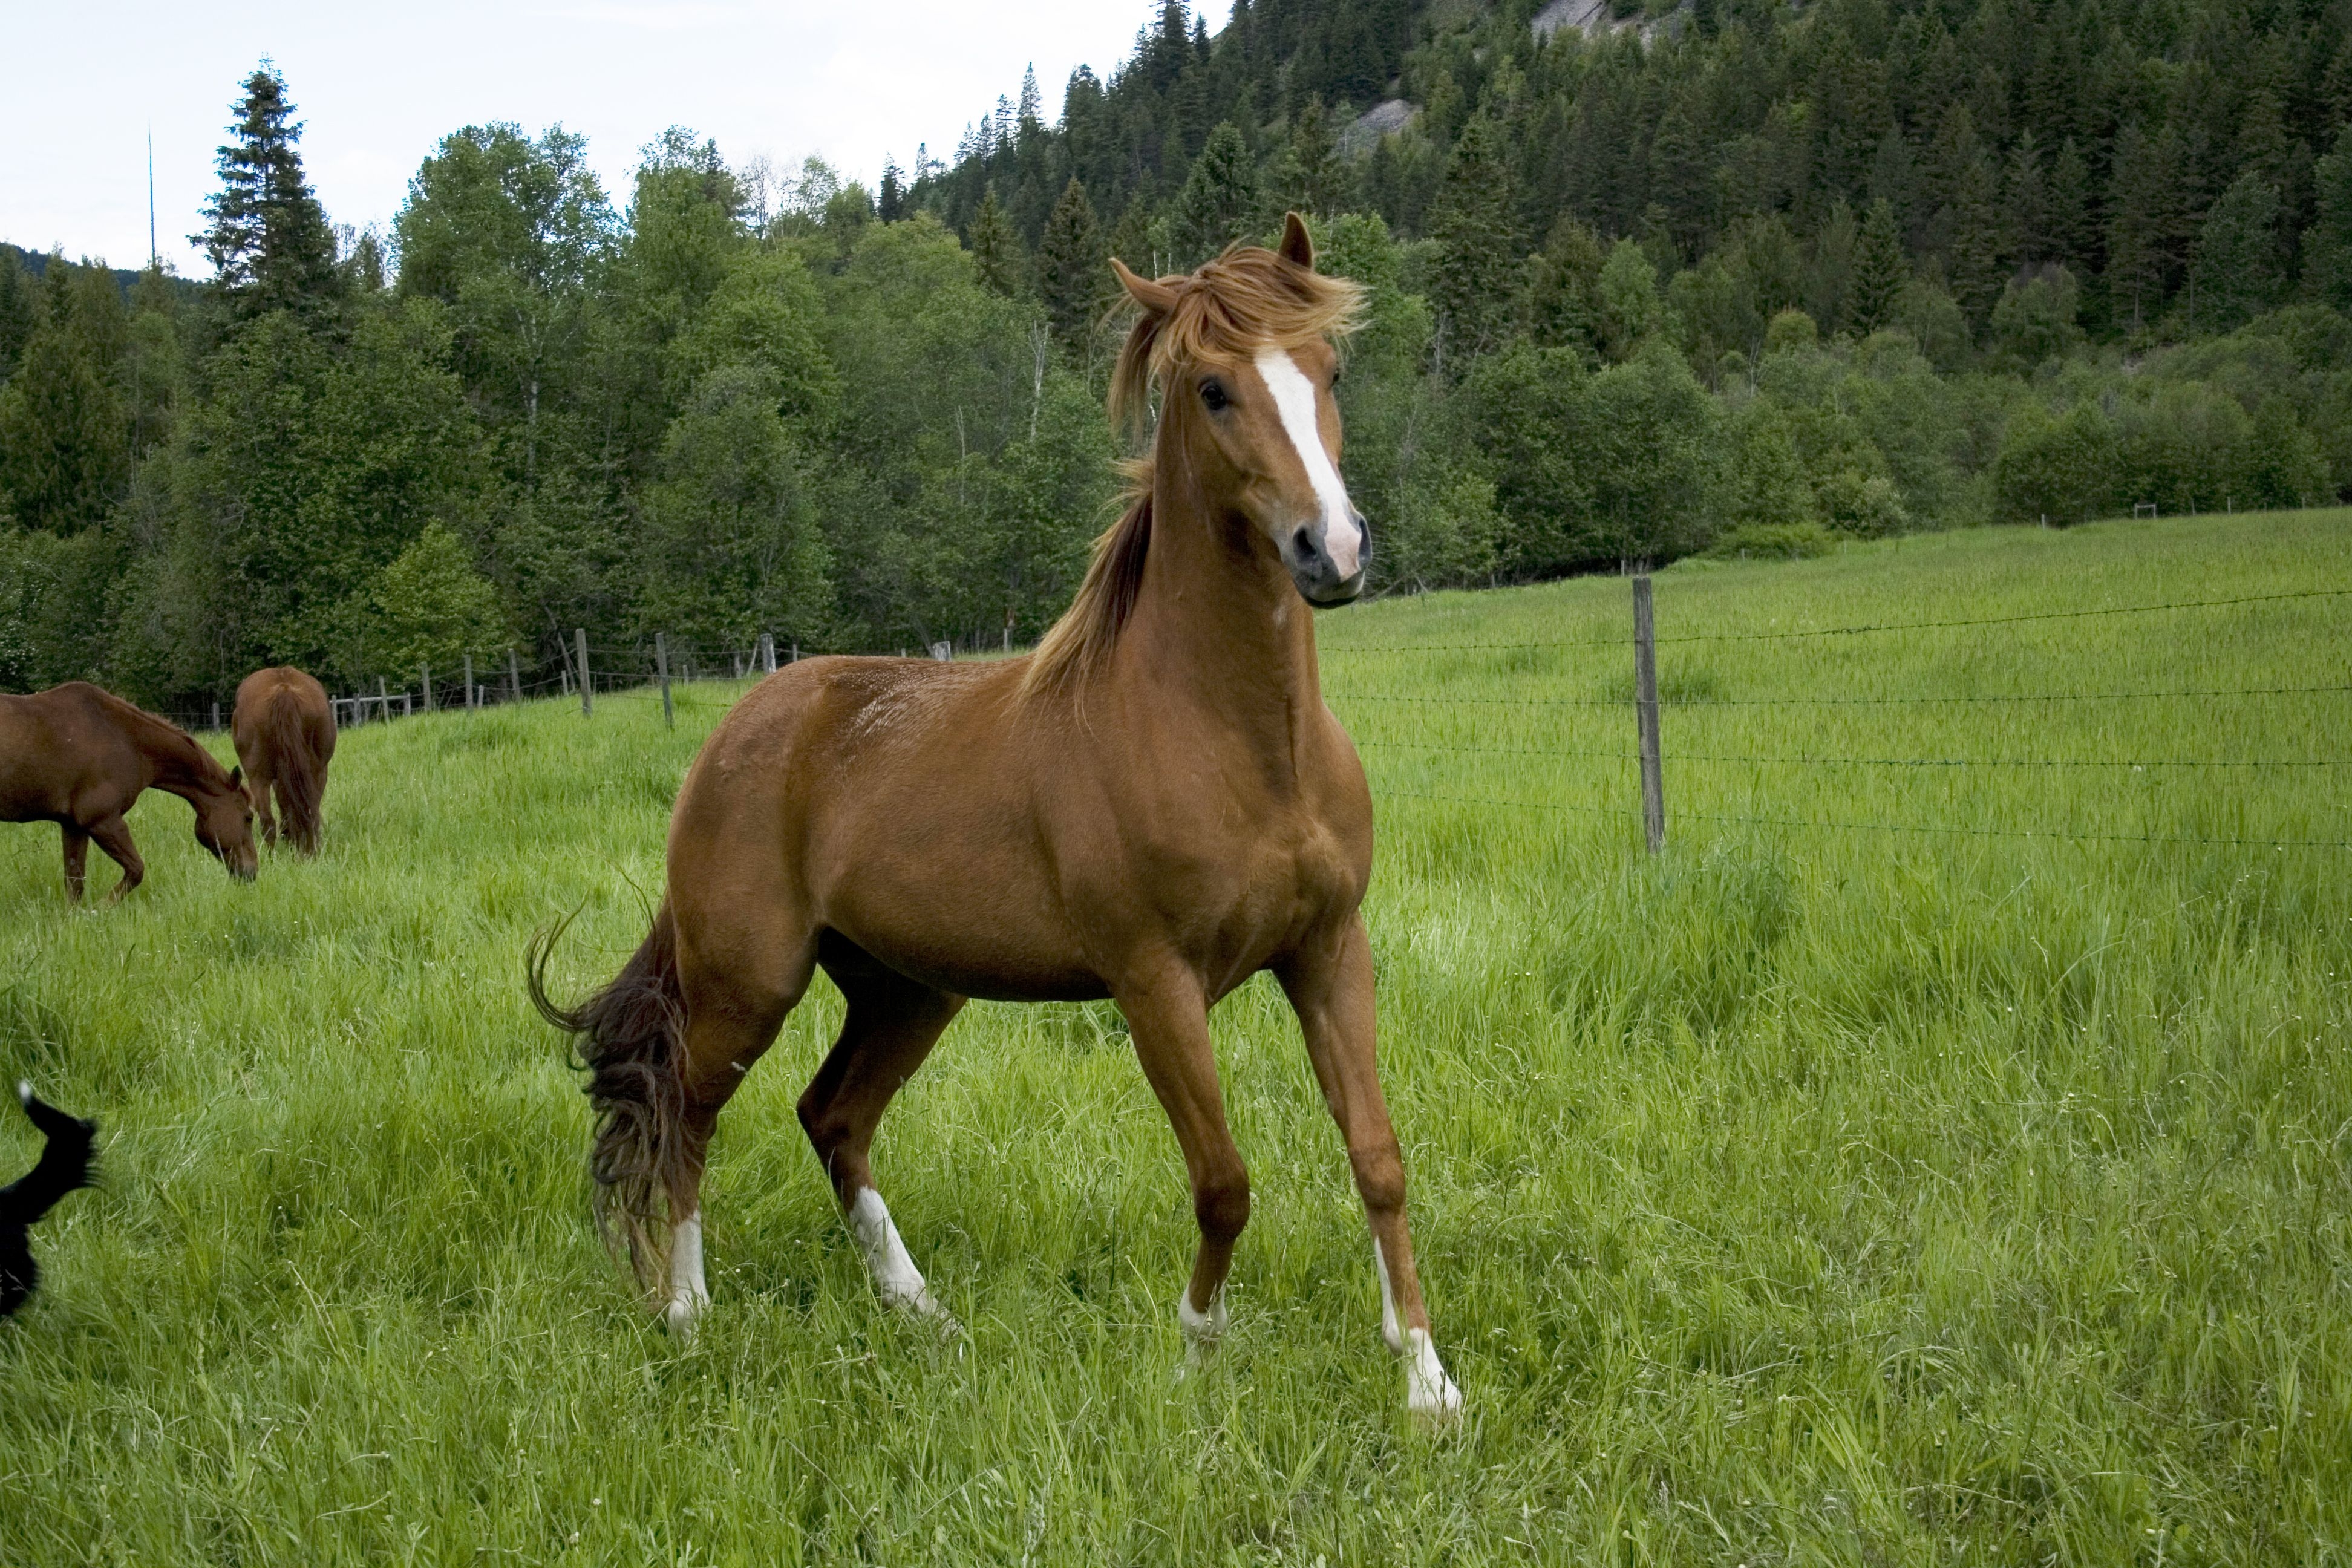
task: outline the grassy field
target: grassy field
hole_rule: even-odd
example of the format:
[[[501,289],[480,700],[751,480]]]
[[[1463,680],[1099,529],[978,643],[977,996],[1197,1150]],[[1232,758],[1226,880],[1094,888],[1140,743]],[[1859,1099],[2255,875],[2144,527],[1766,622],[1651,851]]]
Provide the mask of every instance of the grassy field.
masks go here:
[[[1214,1017],[1229,1099],[1257,1199],[1232,1285],[1235,1332],[1207,1373],[1180,1382],[1175,1302],[1194,1237],[1175,1146],[1108,1008],[972,1006],[883,1125],[876,1167],[916,1258],[970,1331],[958,1344],[881,1312],[791,1113],[839,1015],[823,982],[722,1122],[709,1189],[715,1308],[688,1344],[641,1316],[586,1222],[586,1104],[520,986],[529,934],[583,905],[557,967],[567,992],[604,979],[642,934],[671,794],[725,689],[698,688],[673,736],[646,697],[416,720],[347,732],[334,768],[327,853],[235,886],[190,841],[187,808],[153,795],[133,816],[151,879],[125,908],[67,910],[52,828],[0,826],[0,1069],[105,1122],[105,1190],[71,1198],[39,1235],[51,1289],[0,1333],[0,1562],[61,1563],[2332,1563],[2352,1556],[2351,832],[2352,754],[2352,693],[2130,699],[2113,693],[2352,686],[2352,597],[1809,639],[1745,635],[2352,587],[2352,513],[2309,513],[1913,538],[1802,563],[1676,567],[1656,579],[1670,846],[1641,850],[1621,580],[1369,605],[1322,620],[1330,700],[1366,744],[1383,833],[1369,918],[1381,973],[1384,1059],[1438,1337],[1471,1415],[1433,1435],[1406,1418],[1344,1159],[1276,991],[1261,976]],[[0,1173],[30,1159],[26,1125],[4,1117]],[[1545,639],[1588,647],[1398,652]]]

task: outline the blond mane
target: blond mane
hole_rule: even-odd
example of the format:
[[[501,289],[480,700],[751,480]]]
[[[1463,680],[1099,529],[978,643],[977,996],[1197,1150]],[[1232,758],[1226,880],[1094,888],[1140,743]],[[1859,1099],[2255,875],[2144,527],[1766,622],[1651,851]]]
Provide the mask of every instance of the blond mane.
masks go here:
[[[1321,275],[1260,247],[1235,244],[1192,273],[1157,279],[1176,300],[1166,312],[1140,311],[1128,336],[1110,382],[1109,414],[1138,439],[1151,427],[1152,392],[1171,384],[1178,367],[1205,357],[1246,358],[1264,348],[1290,349],[1353,331],[1360,323],[1363,289],[1351,280]],[[1139,595],[1152,525],[1151,475],[1159,456],[1156,432],[1151,458],[1123,464],[1127,505],[1118,520],[1096,542],[1088,571],[1070,606],[1042,639],[1024,680],[1024,693],[1057,689],[1106,664]]]

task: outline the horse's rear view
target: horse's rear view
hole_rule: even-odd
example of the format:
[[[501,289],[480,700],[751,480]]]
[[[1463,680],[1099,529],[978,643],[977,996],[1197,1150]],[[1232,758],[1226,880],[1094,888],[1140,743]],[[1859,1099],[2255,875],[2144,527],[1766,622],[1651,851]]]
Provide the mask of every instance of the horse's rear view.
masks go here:
[[[675,1326],[688,1328],[707,1301],[698,1192],[715,1119],[822,965],[847,999],[842,1034],[799,1101],[799,1116],[887,1302],[945,1320],[876,1188],[868,1154],[879,1117],[967,998],[1116,1001],[1187,1162],[1201,1243],[1177,1315],[1197,1354],[1224,1328],[1223,1288],[1251,1205],[1246,1171],[1227,1125],[1206,1013],[1258,970],[1273,971],[1297,1011],[1317,1080],[1339,1127],[1370,1223],[1385,1340],[1405,1362],[1410,1407],[1442,1416],[1462,1402],[1434,1352],[1407,1227],[1403,1165],[1375,1069],[1373,969],[1359,907],[1370,878],[1373,814],[1358,755],[1320,696],[1311,605],[1344,604],[1360,590],[1368,537],[1339,479],[1333,336],[1351,325],[1358,290],[1314,273],[1307,234],[1294,215],[1278,252],[1238,247],[1191,275],[1148,281],[1117,269],[1140,315],[1121,355],[1112,405],[1140,423],[1155,389],[1161,405],[1147,474],[1097,552],[1074,605],[1032,658],[981,664],[857,658],[805,660],[771,677],[735,708],[705,745],[680,791],[669,834],[667,893],[644,944],[613,984],[573,1011],[547,1003],[535,952],[532,986],[549,1017],[578,1035],[600,1121],[592,1162],[602,1204]]]
[[[317,853],[328,767],[335,748],[336,732],[331,706],[320,682],[294,667],[272,667],[251,674],[237,687],[232,721],[232,734],[248,793],[258,816],[265,843],[277,844],[282,817],[285,835],[305,855]]]

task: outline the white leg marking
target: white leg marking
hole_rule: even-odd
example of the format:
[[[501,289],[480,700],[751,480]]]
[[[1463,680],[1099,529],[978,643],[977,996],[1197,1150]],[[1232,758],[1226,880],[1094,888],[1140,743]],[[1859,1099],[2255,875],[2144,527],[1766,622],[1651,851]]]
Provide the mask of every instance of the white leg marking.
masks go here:
[[[952,1319],[928,1291],[926,1281],[906,1248],[882,1197],[874,1187],[859,1188],[848,1217],[885,1303],[952,1324]]]
[[[1409,1411],[1418,1416],[1444,1420],[1459,1413],[1464,1404],[1461,1393],[1442,1365],[1429,1331],[1417,1328],[1401,1328],[1381,1244],[1375,1237],[1374,1247],[1382,1302],[1382,1334],[1391,1351],[1405,1360]]]
[[[1319,500],[1322,544],[1342,578],[1353,576],[1360,565],[1362,532],[1343,483],[1322,440],[1317,413],[1317,391],[1288,352],[1269,347],[1256,353],[1254,363],[1274,398],[1283,427],[1297,451]]]
[[[704,1268],[701,1224],[698,1209],[672,1227],[669,1254],[670,1295],[666,1309],[666,1320],[672,1333],[690,1334],[699,1313],[709,1302]]]
[[[1205,1365],[1229,1322],[1221,1286],[1206,1311],[1196,1310],[1191,1303],[1189,1283],[1180,1291],[1178,1315],[1186,1347],[1185,1360],[1178,1367],[1176,1376],[1181,1382],[1191,1369]]]

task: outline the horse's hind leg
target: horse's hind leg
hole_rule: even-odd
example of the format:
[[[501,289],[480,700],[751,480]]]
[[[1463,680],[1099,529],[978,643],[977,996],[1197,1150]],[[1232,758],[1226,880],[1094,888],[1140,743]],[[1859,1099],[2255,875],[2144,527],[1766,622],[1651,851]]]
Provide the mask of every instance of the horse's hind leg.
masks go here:
[[[60,824],[63,839],[63,867],[68,901],[77,904],[83,900],[86,884],[87,853],[89,842],[89,834],[73,822]]]
[[[840,956],[828,949],[824,963],[847,1001],[842,1034],[799,1101],[798,1116],[830,1181],[886,1303],[952,1323],[908,1252],[871,1176],[870,1148],[878,1121],[896,1092],[919,1068],[965,1000],[886,972],[861,954]]]

